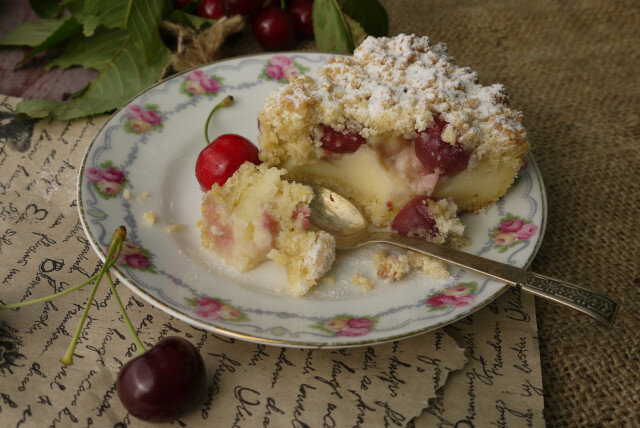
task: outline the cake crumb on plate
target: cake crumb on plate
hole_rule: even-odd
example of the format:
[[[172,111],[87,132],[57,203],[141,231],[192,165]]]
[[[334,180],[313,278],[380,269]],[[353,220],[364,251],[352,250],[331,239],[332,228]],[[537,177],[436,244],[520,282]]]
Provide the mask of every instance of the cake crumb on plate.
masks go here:
[[[184,224],[172,224],[165,227],[165,232],[170,233],[176,232],[186,228],[186,225]]]
[[[415,252],[409,251],[407,255],[411,267],[419,270],[435,279],[444,279],[449,278],[450,274],[445,263],[435,259]]]
[[[356,272],[352,278],[352,282],[354,285],[358,285],[362,286],[365,290],[369,290],[373,289],[374,281],[367,278],[362,274],[360,272]]]
[[[149,212],[145,212],[142,216],[143,219],[147,225],[152,226],[157,222],[157,217],[156,213],[152,211],[147,211]]]
[[[140,194],[137,198],[138,201],[141,202],[145,202],[147,199],[149,195],[150,194],[146,191],[144,191],[140,193]]]
[[[408,256],[405,254],[394,255],[396,254],[388,255],[384,250],[380,249],[372,255],[378,278],[387,281],[396,281],[402,279],[411,269]]]

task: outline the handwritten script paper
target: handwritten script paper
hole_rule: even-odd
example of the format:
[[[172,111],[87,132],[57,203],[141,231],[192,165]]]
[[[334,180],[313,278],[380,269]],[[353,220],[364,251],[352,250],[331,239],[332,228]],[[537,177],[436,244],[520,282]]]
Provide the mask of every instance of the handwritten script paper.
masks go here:
[[[187,338],[199,349],[207,367],[208,391],[201,403],[175,423],[181,426],[327,426],[404,426],[428,407],[415,421],[417,426],[454,423],[464,419],[477,426],[500,421],[495,415],[496,399],[504,400],[506,422],[515,424],[511,410],[532,409],[532,419],[521,419],[541,426],[542,398],[537,395],[541,386],[538,350],[535,341],[535,320],[518,324],[507,317],[501,321],[501,367],[494,366],[499,357],[490,353],[484,342],[494,340],[492,319],[484,320],[480,314],[493,314],[490,307],[451,328],[450,332],[467,350],[466,367],[462,348],[443,330],[398,342],[356,349],[314,350],[272,347],[237,341],[205,331],[173,318],[143,302],[119,284],[120,295],[143,342],[149,347],[170,334]],[[93,275],[101,267],[83,232],[77,214],[75,186],[79,163],[89,142],[106,117],[74,122],[18,121],[14,112],[18,99],[6,97],[0,100],[0,301],[5,304],[32,299],[68,288]],[[0,426],[82,426],[147,426],[129,415],[118,400],[114,382],[121,366],[138,354],[107,285],[103,284],[93,304],[70,368],[58,363],[68,345],[89,292],[89,286],[57,300],[15,310],[0,312]],[[527,339],[524,352],[528,373],[511,372],[510,366],[523,361],[508,350],[524,334]],[[485,368],[491,371],[492,383],[476,381],[472,390],[466,382],[467,372]],[[531,397],[515,397],[519,384],[531,382]],[[533,317],[532,300],[521,308]],[[475,395],[472,415],[464,413]],[[475,334],[473,342],[463,338],[469,333]]]
[[[468,361],[464,368],[451,374],[444,387],[436,392],[436,397],[422,415],[414,420],[416,428],[439,426],[496,426],[501,427],[544,426],[543,413],[543,396],[540,361],[536,333],[536,325],[533,295],[521,294],[519,289],[508,289],[504,295],[481,310],[461,321],[444,328],[465,349]]]

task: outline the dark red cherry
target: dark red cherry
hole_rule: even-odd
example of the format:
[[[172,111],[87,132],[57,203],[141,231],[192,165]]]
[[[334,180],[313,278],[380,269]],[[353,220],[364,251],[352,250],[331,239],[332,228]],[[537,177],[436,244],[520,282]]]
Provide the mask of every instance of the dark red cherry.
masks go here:
[[[328,150],[339,153],[354,153],[361,145],[366,143],[366,139],[356,132],[343,132],[337,131],[326,125],[320,125],[323,132],[321,139],[322,147]]]
[[[221,18],[224,14],[223,0],[201,0],[197,11],[197,15],[201,17],[212,19],[217,19]]]
[[[208,192],[215,183],[222,186],[245,161],[251,162],[257,165],[260,164],[257,147],[252,144],[248,139],[236,134],[225,134],[218,137],[201,151],[197,159],[195,169],[196,177],[203,191]]]
[[[426,169],[427,174],[437,172],[443,175],[452,175],[466,168],[469,160],[470,154],[464,150],[460,143],[453,145],[443,141],[441,135],[447,124],[447,123],[436,117],[434,123],[430,129],[419,132],[415,142],[415,151],[416,155]]]
[[[227,16],[237,15],[241,15],[246,18],[250,20],[256,17],[260,10],[262,6],[262,0],[223,0],[225,12]]]
[[[145,353],[131,360],[123,367],[118,375],[116,385],[118,395],[124,407],[134,416],[147,422],[169,422],[175,419],[191,407],[197,404],[200,397],[204,394],[207,384],[205,368],[203,360],[196,348],[187,340],[177,337],[168,337],[161,340]]]
[[[401,234],[407,236],[413,236],[425,239],[431,238],[436,236],[438,232],[435,220],[428,212],[428,200],[433,199],[427,196],[418,196],[407,203],[397,214],[392,223],[391,228]]]
[[[252,27],[255,38],[262,47],[268,50],[285,50],[291,48],[295,41],[295,30],[290,16],[284,11],[277,7],[270,6],[262,10],[253,23]]]
[[[312,22],[311,15],[312,17],[312,12],[313,0],[293,0],[289,9],[296,33],[300,38],[308,38],[310,39],[314,37]]]
[[[177,9],[182,9],[192,0],[173,0],[174,7]]]

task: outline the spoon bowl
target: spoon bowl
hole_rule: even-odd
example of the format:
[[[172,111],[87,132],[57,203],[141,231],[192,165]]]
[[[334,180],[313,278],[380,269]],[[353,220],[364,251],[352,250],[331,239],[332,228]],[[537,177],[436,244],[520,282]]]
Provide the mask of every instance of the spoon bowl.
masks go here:
[[[300,181],[314,190],[314,198],[309,206],[312,214],[310,220],[312,225],[333,235],[336,241],[336,248],[341,249],[347,249],[352,248],[364,241],[369,234],[369,226],[364,216],[358,208],[351,201],[340,194],[328,188],[311,183]]]
[[[613,324],[620,305],[614,300],[604,294],[587,288],[467,253],[414,238],[385,231],[371,231],[366,219],[360,210],[348,199],[334,190],[312,183],[301,181],[299,182],[313,188],[314,198],[309,206],[311,210],[310,222],[315,228],[323,230],[333,235],[336,241],[336,248],[342,250],[353,248],[372,243],[383,243],[418,252],[445,262],[453,264],[505,283],[549,300],[565,305],[582,312],[609,326]]]

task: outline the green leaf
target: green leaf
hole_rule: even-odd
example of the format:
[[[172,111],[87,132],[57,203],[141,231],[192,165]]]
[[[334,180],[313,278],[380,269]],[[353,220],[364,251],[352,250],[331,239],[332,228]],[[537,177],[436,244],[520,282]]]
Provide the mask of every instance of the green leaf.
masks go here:
[[[60,8],[60,0],[29,0],[30,6],[40,17],[45,18],[51,18],[55,16],[59,12]]]
[[[146,64],[144,54],[134,44],[131,36],[124,38],[116,32],[113,36],[115,40],[124,40],[121,46],[117,49],[109,60],[105,62],[98,50],[94,49],[97,58],[86,57],[81,65],[92,64],[102,64],[99,75],[89,86],[83,94],[79,97],[67,102],[56,102],[48,100],[25,100],[18,104],[17,108],[18,112],[37,118],[52,116],[57,119],[66,120],[102,113],[115,109],[121,106],[138,93],[159,79],[170,59],[170,51],[163,46],[158,54],[150,64]],[[114,46],[109,46],[110,52],[114,51]]]
[[[347,15],[344,15],[347,22],[349,26],[350,32],[351,32],[355,47],[359,46],[366,38],[368,34],[364,30],[359,23],[354,20]]]
[[[213,19],[203,18],[192,14],[186,13],[182,10],[175,10],[168,16],[168,20],[179,24],[192,27],[198,30],[202,29],[214,24],[217,21]]]
[[[21,66],[24,62],[38,53],[50,48],[66,40],[80,32],[81,26],[74,18],[68,18],[51,34],[41,43],[28,52],[16,66]]]
[[[0,39],[0,44],[5,46],[12,45],[29,46],[34,47],[41,44],[61,27],[70,18],[62,18],[58,19],[46,19],[35,22],[28,22],[24,23]]]
[[[313,4],[312,13],[312,20],[315,37],[319,50],[341,53],[352,53],[355,47],[352,35],[346,20],[336,0],[315,0]]]
[[[83,25],[83,31],[86,36],[91,36],[99,25],[109,28],[119,28],[128,30],[133,37],[132,41],[144,54],[147,61],[151,61],[155,57],[162,45],[158,29],[162,18],[163,0],[87,0],[82,15],[80,19]]]
[[[342,5],[344,13],[360,24],[366,33],[376,37],[387,36],[389,31],[388,16],[386,10],[378,0],[345,0]]]
[[[107,67],[117,53],[130,38],[130,36],[127,32],[120,30],[109,30],[101,28],[96,31],[94,35],[88,38],[78,35],[69,41],[63,53],[49,63],[46,68],[48,70],[54,67],[67,68],[73,66],[79,66],[101,70]]]

